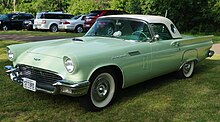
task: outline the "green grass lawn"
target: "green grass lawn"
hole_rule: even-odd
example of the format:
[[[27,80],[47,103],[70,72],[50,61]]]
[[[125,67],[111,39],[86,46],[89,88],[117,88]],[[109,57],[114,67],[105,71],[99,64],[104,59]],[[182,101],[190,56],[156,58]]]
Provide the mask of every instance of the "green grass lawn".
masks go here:
[[[126,89],[121,92],[113,105],[99,112],[87,112],[84,108],[80,106],[79,99],[71,97],[59,95],[51,95],[44,93],[35,93],[25,90],[20,86],[10,81],[3,68],[6,65],[10,65],[11,63],[7,58],[5,47],[10,44],[23,43],[23,42],[12,41],[6,40],[8,41],[0,41],[0,115],[0,121],[16,121],[20,122],[31,121],[59,121],[96,122],[102,122],[111,121],[115,122],[122,121],[128,122],[147,121],[205,121],[220,121],[220,55],[215,55],[211,58],[208,58],[196,66],[195,74],[192,78],[179,80],[175,78],[173,74],[169,74],[164,76],[153,79]]]

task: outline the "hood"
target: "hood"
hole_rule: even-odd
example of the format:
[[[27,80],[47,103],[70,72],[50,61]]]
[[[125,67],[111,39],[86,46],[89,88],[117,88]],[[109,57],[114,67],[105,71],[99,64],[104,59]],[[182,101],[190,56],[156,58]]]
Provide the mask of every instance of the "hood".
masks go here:
[[[113,38],[103,37],[78,37],[80,38],[70,39],[66,39],[58,41],[51,41],[51,43],[46,43],[44,46],[43,42],[39,45],[41,46],[36,46],[32,48],[27,51],[29,53],[33,53],[38,54],[51,56],[61,58],[63,58],[63,56],[69,56],[85,55],[99,52],[103,52],[111,50],[115,50],[119,48],[120,49],[126,45],[130,44],[129,42],[125,41],[122,39]]]

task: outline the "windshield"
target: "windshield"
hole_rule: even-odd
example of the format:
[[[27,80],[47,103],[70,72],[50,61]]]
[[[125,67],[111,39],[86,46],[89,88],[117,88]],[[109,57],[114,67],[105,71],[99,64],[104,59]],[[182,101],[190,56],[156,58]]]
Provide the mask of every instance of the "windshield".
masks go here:
[[[0,18],[1,20],[5,20],[9,19],[7,15],[1,15]]]
[[[117,18],[103,18],[105,19],[101,19],[97,20],[90,30],[87,32],[85,36],[94,36],[109,37],[118,38],[128,40],[141,41],[141,42],[150,40],[151,39],[151,35],[147,24],[146,23],[142,21],[125,19]]]
[[[37,13],[36,18],[37,19],[41,19],[41,15],[43,14]]]
[[[80,18],[82,16],[80,15],[76,16],[75,16],[70,19],[76,20]]]

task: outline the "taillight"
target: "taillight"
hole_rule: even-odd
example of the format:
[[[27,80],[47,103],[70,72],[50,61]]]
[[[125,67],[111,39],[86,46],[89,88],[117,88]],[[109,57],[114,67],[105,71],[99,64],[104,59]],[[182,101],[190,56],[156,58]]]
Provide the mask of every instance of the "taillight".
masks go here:
[[[46,24],[46,20],[42,20],[42,24]]]
[[[64,22],[62,23],[64,24],[70,24],[70,22],[66,21]]]

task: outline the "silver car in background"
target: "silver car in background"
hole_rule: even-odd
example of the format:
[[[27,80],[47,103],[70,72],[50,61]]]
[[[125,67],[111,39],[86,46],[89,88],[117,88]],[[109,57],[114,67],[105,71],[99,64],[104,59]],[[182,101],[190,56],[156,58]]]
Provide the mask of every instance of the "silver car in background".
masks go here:
[[[78,33],[82,33],[84,31],[83,28],[83,24],[85,20],[85,17],[87,16],[83,15],[79,15],[74,17],[73,17],[70,19],[65,19],[61,20],[58,28],[60,29],[58,30],[73,31],[74,31]]]

